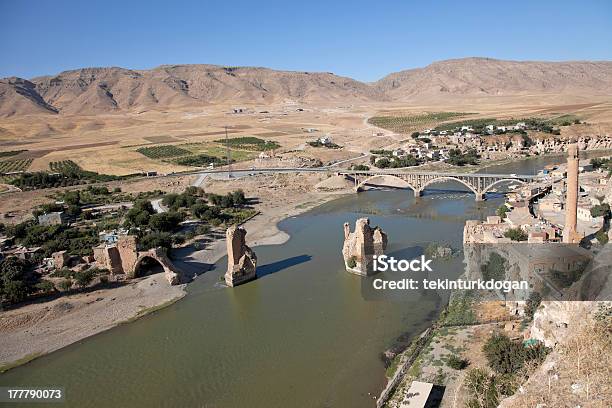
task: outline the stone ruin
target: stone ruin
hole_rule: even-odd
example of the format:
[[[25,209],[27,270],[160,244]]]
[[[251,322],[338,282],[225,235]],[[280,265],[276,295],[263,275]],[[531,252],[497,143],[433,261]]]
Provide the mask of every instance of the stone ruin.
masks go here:
[[[356,221],[355,231],[351,233],[349,224],[344,222],[344,242],[342,252],[346,269],[349,272],[364,276],[373,275],[373,255],[383,255],[387,245],[387,236],[379,226],[371,228],[369,218],[361,218]]]
[[[139,269],[143,260],[149,258],[155,260],[163,267],[166,278],[171,285],[180,284],[180,274],[168,257],[164,248],[154,248],[147,251],[137,251],[137,237],[132,235],[127,235],[119,238],[116,245],[101,245],[94,248],[94,258],[98,266],[109,270],[112,275],[123,274],[129,279],[138,277]]]
[[[228,260],[228,264],[227,271],[225,275],[225,281],[228,286],[233,287],[247,282],[256,279],[256,269],[257,259],[255,253],[246,245],[245,241],[246,231],[243,227],[234,226],[228,228],[226,232],[226,237]]]

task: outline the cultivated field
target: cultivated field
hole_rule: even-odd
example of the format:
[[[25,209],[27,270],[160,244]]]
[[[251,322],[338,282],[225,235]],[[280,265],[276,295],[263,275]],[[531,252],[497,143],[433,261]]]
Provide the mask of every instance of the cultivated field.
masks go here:
[[[578,117],[589,125],[562,127],[562,134],[570,135],[612,132],[612,101],[584,103],[558,98],[528,97],[491,98],[448,104],[443,101],[436,105],[408,106],[398,103],[368,103],[362,106],[302,105],[305,111],[296,111],[296,102],[248,106],[250,113],[232,114],[230,105],[219,105],[201,110],[148,111],[141,113],[108,114],[95,116],[30,115],[27,120],[17,117],[0,119],[0,163],[6,171],[50,171],[49,163],[71,160],[82,169],[102,174],[123,175],[152,170],[162,173],[190,170],[193,166],[222,165],[227,156],[224,126],[228,126],[233,161],[246,168],[261,164],[254,161],[262,150],[280,159],[302,158],[319,160],[325,163],[356,157],[373,149],[397,147],[413,131],[436,127],[444,123],[487,118],[505,118],[554,117],[561,122]],[[343,149],[312,148],[306,143],[327,134]],[[399,134],[372,135],[381,129],[379,125]]]

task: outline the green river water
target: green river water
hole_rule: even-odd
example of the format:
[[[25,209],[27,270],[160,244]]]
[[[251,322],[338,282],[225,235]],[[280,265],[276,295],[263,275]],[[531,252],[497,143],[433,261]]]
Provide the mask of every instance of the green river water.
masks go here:
[[[342,224],[367,215],[373,225],[380,225],[389,237],[389,252],[408,258],[421,254],[428,242],[438,242],[461,248],[463,226],[466,219],[480,219],[491,214],[502,201],[502,197],[490,197],[487,202],[476,203],[471,193],[430,191],[418,201],[409,190],[367,191],[340,198],[299,216],[282,221],[279,226],[292,236],[284,245],[256,247],[259,280],[229,290],[219,283],[226,266],[226,259],[188,285],[188,295],[176,304],[129,324],[122,325],[0,375],[0,386],[65,386],[67,407],[208,407],[212,408],[325,407],[374,407],[374,400],[384,385],[384,367],[379,354],[399,340],[405,342],[425,329],[445,305],[445,295],[430,292],[413,301],[365,301],[361,292],[362,279],[344,271],[341,250],[343,237]],[[491,172],[528,173],[559,158],[510,163]],[[461,258],[438,263],[435,267],[450,275],[460,275],[462,268]],[[458,185],[440,184],[436,188],[459,189]]]

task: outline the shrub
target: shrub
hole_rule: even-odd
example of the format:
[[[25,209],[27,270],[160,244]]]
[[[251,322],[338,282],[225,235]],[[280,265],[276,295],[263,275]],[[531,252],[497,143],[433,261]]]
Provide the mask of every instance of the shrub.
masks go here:
[[[605,203],[606,204],[601,204],[593,206],[590,211],[592,217],[602,217],[600,216],[608,217],[610,213],[610,208],[609,204]]]
[[[55,291],[55,287],[54,287],[53,283],[47,280],[42,280],[42,281],[38,283],[35,285],[36,289],[37,289],[44,293],[49,293]]]
[[[481,270],[484,280],[494,280],[499,281],[504,279],[506,271],[507,263],[506,259],[502,256],[495,252],[490,253],[488,261],[483,265],[481,265]]]
[[[602,229],[603,230],[599,230],[596,234],[595,237],[600,244],[604,245],[609,242],[607,241],[609,240],[607,232],[606,232]]]
[[[509,238],[513,241],[526,241],[528,238],[527,234],[521,229],[519,228],[508,229],[504,234],[504,237]]]
[[[355,268],[357,265],[356,258],[353,256],[347,260],[347,266],[350,268]]]
[[[504,334],[493,334],[487,341],[483,347],[483,351],[491,368],[498,373],[503,374],[513,374],[523,367],[526,361],[534,361],[540,363],[544,360],[550,349],[540,343],[527,347],[520,342],[514,341]]]
[[[495,376],[491,375],[484,369],[478,368],[468,371],[464,381],[464,384],[468,393],[468,400],[465,407],[472,408],[497,408],[499,401],[499,394],[496,387]]]
[[[524,349],[521,343],[515,342],[505,335],[496,333],[489,338],[483,347],[483,351],[487,359],[489,366],[495,371],[502,374],[515,372],[523,366],[525,359]]]
[[[73,284],[72,280],[68,279],[63,279],[65,280],[60,281],[58,285],[61,290],[63,291],[67,291],[71,289]]]
[[[525,317],[529,320],[533,319],[533,317],[542,300],[542,296],[537,292],[532,292],[526,302],[525,309]]]
[[[447,365],[452,368],[456,370],[462,370],[466,368],[469,364],[469,360],[463,359],[455,355],[451,355],[448,359],[447,361]]]
[[[75,275],[75,279],[76,283],[79,287],[83,288],[89,285],[92,281],[95,275],[95,271],[92,269],[87,269],[89,270],[82,271],[76,274]]]
[[[448,306],[443,313],[442,318],[444,325],[468,325],[476,322],[476,317],[473,310],[473,306],[474,300],[469,292],[463,292],[452,296]]]

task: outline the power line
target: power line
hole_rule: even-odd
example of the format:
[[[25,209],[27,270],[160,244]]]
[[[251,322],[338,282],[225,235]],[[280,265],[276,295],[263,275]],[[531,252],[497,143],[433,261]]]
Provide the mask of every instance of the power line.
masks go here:
[[[226,150],[226,154],[228,165],[228,178],[232,178],[232,166],[231,151],[229,143],[228,131],[228,127],[226,126],[225,127]]]

